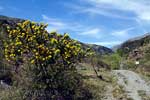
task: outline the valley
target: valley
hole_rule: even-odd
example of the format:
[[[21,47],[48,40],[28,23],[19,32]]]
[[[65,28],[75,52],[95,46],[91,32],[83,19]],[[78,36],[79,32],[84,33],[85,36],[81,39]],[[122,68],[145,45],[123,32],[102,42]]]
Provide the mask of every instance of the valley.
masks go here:
[[[87,44],[70,38],[68,34],[59,34],[55,32],[48,33],[43,24],[36,24],[27,20],[17,18],[13,18],[4,16],[0,16],[0,46],[1,44],[0,53],[0,71],[1,69],[0,78],[1,82],[0,87],[0,100],[22,100],[23,95],[27,97],[27,98],[23,100],[31,100],[29,94],[32,98],[40,96],[47,96],[53,99],[40,99],[43,100],[107,100],[150,100],[150,33],[133,39],[128,40],[112,49],[104,46],[93,44]],[[9,33],[10,29],[8,32],[6,26],[10,28],[16,28],[16,30]],[[26,33],[27,35],[23,35],[18,28],[22,28],[23,31],[27,31]],[[13,32],[19,39],[9,42],[9,41],[17,38],[15,37],[11,36]],[[4,59],[8,57],[15,58],[14,62],[6,59]],[[92,55],[84,57],[89,50]],[[22,57],[20,51],[26,50]],[[50,96],[45,93],[49,89]],[[23,23],[22,26],[17,27],[18,23],[20,24]],[[30,55],[34,55],[31,61],[27,61],[33,56]],[[25,46],[21,46],[23,40]],[[51,87],[54,90],[51,94]],[[6,42],[8,42],[8,46],[5,46]],[[11,46],[13,42],[15,46]],[[9,46],[14,48],[9,49]],[[15,53],[12,56],[11,52]],[[55,82],[56,86],[52,84]],[[41,90],[37,92],[36,89]],[[44,35],[41,35],[42,31]],[[27,37],[27,43],[25,40]],[[48,51],[50,48],[51,52]],[[10,35],[8,38],[8,33]],[[30,32],[30,28],[32,29]],[[18,34],[14,33],[18,32]],[[22,37],[26,36],[26,38]],[[48,56],[46,55],[48,52]],[[50,61],[46,59],[50,59]],[[78,82],[80,83],[78,86]],[[24,95],[27,93],[28,95]],[[85,59],[78,59],[83,58]],[[7,55],[4,54],[7,53]]]

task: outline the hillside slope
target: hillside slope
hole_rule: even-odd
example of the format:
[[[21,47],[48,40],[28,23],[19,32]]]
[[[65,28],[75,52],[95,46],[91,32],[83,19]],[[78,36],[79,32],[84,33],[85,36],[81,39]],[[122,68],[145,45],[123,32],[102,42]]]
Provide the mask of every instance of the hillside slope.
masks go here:
[[[150,33],[148,33],[142,36],[136,37],[128,40],[121,44],[117,46],[114,46],[114,50],[116,50],[120,49],[124,52],[130,52],[137,48],[138,48],[145,45],[149,44],[150,40]]]

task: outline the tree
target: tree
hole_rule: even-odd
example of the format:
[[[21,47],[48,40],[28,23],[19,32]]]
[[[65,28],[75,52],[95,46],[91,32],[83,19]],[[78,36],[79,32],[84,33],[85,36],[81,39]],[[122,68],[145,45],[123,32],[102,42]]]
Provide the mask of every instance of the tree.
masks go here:
[[[62,35],[55,32],[48,33],[45,28],[47,27],[47,25],[41,24],[36,23],[28,21],[26,21],[22,23],[18,23],[16,27],[14,28],[7,27],[8,35],[8,39],[5,43],[5,51],[4,49],[6,59],[9,63],[14,65],[13,70],[14,70],[13,75],[14,84],[13,85],[21,90],[21,93],[22,99],[29,100],[33,99],[34,100],[79,100],[83,99],[87,100],[89,96],[83,96],[88,94],[87,93],[83,87],[81,78],[76,69],[75,64],[87,55],[86,50],[82,50],[80,44],[79,44],[74,40],[70,38],[68,34],[66,34]]]

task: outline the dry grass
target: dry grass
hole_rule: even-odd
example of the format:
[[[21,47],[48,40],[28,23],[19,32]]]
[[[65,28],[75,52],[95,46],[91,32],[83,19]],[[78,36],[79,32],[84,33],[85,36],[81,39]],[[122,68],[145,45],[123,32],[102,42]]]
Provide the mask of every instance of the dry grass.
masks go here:
[[[87,87],[92,93],[93,95],[93,99],[91,100],[105,100],[106,96],[107,96],[108,86],[110,86],[113,82],[114,80],[110,72],[111,71],[104,70],[106,69],[100,69],[102,70],[98,71],[98,74],[102,76],[104,80],[99,79],[96,75],[96,74],[92,68],[91,69],[89,65],[87,65],[87,67],[77,71],[84,77],[84,83]],[[85,63],[84,65],[86,65]]]
[[[82,65],[83,69],[82,71],[82,69],[78,70],[80,74],[84,77],[84,82],[89,90],[92,92],[93,96],[93,100],[132,100],[132,98],[128,98],[125,92],[123,87],[119,85],[118,85],[116,77],[114,77],[111,73],[111,71],[104,69],[100,69],[98,72],[98,74],[102,76],[104,80],[100,80],[99,77],[98,79],[93,69],[88,65],[88,66],[84,68]],[[86,65],[85,63],[84,65]]]
[[[142,98],[142,100],[150,100],[150,96],[146,95],[146,92],[144,91],[138,91],[139,94]]]

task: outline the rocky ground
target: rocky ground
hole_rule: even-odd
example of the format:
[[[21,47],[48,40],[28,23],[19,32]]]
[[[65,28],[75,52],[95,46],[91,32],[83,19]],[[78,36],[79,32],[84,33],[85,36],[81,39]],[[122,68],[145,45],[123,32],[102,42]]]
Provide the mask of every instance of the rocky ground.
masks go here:
[[[132,71],[126,70],[113,70],[113,71],[112,73],[116,76],[118,80],[117,83],[123,87],[125,91],[125,94],[126,92],[128,98],[130,98],[134,100],[150,100],[147,98],[148,99],[143,99],[143,98],[141,94],[139,93],[142,92],[146,95],[142,95],[144,96],[149,96],[150,94],[150,85],[141,78],[140,75],[139,75],[136,73]]]

